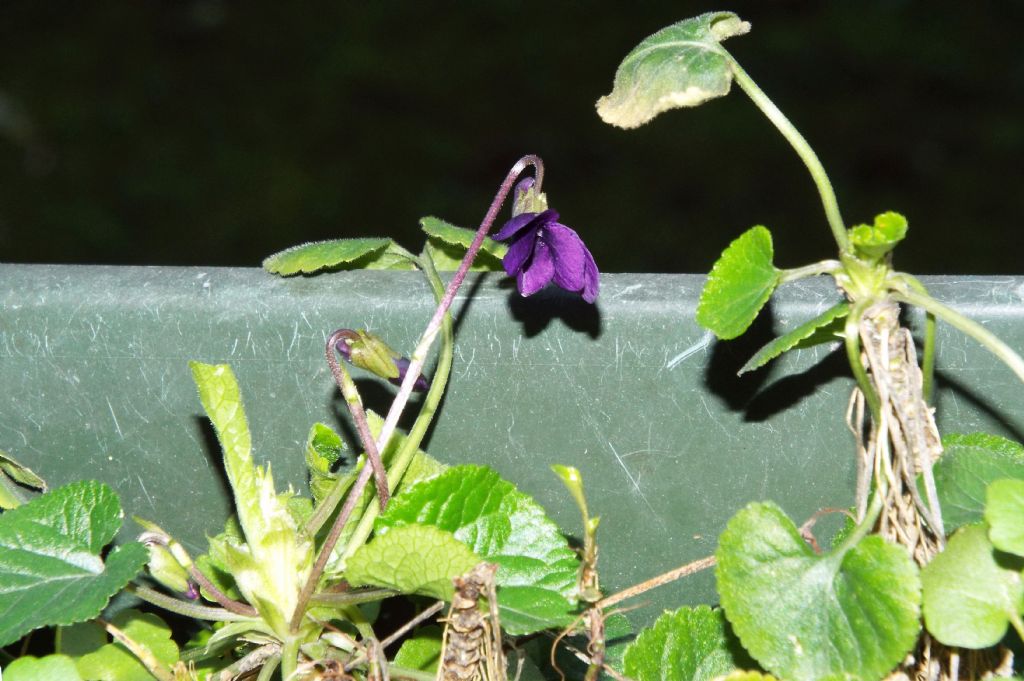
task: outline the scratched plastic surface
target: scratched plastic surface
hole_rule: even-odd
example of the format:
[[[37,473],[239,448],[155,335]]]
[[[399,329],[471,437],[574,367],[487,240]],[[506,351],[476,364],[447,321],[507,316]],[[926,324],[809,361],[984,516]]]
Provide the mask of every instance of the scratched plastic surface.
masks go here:
[[[599,538],[602,585],[609,593],[711,553],[727,519],[748,501],[775,499],[800,523],[820,508],[850,505],[854,475],[852,443],[843,418],[852,382],[845,377],[842,354],[825,346],[795,353],[763,370],[737,378],[734,371],[771,335],[793,327],[833,304],[838,295],[826,280],[783,286],[770,314],[763,314],[747,339],[716,343],[693,321],[700,275],[604,275],[597,307],[553,289],[524,300],[500,277],[485,274],[468,309],[460,297],[455,310],[461,313],[452,382],[427,450],[444,462],[488,464],[538,499],[568,532],[578,534],[579,516],[549,465],[572,464],[583,471],[592,511],[602,516]],[[118,490],[128,513],[155,520],[199,554],[227,516],[225,489],[215,447],[187,368],[188,359],[231,363],[241,382],[258,460],[272,461],[277,485],[303,487],[303,444],[312,422],[345,423],[335,388],[323,361],[323,340],[337,326],[367,327],[408,352],[433,309],[426,286],[416,273],[366,272],[280,279],[254,269],[125,268],[0,265],[0,447],[36,470],[55,486],[80,477],[104,479]],[[945,431],[987,430],[1018,437],[1024,430],[1024,391],[1014,377],[977,344],[940,324],[940,427]],[[1024,278],[990,277],[964,280],[925,278],[933,292],[1019,347],[1024,347]],[[713,601],[713,577],[708,572],[650,593],[632,616],[647,622],[666,606]],[[361,379],[369,403],[383,409],[392,388]]]

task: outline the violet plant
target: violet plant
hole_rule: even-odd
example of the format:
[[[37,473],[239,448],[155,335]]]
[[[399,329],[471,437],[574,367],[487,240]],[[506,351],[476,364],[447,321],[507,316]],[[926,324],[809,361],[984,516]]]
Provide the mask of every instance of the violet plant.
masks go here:
[[[995,479],[1024,477],[1020,445],[982,434],[947,439],[945,454],[929,404],[933,383],[936,319],[950,324],[988,348],[1023,380],[1024,359],[982,326],[933,298],[915,277],[892,268],[892,250],[907,234],[907,219],[895,212],[883,212],[870,223],[846,227],[828,176],[807,141],[720,43],[748,32],[751,26],[730,12],[714,12],[674,24],[645,39],[621,62],[611,94],[598,100],[597,111],[607,123],[632,129],[673,108],[695,106],[728,93],[734,81],[791,145],[812,174],[839,257],[792,269],[775,266],[771,234],[765,226],[754,226],[728,246],[709,274],[697,311],[697,321],[725,341],[745,332],[779,285],[808,277],[831,275],[842,298],[831,308],[766,345],[739,372],[754,370],[792,349],[841,339],[857,384],[847,416],[860,472],[851,525],[828,552],[819,554],[775,503],[754,503],[739,512],[725,528],[716,551],[718,588],[725,619],[761,669],[785,679],[858,678],[875,680],[894,672],[927,679],[971,677],[1007,673],[1006,649],[998,647],[1010,623],[1023,636],[1021,566],[1009,556],[1021,554],[1021,545],[1005,539],[1009,517],[1020,519],[1024,505],[1011,491],[1019,483]],[[697,646],[715,614],[685,610],[663,617],[652,630],[641,633],[631,651],[653,651],[670,637],[685,649]],[[918,363],[914,339],[900,321],[900,304],[920,307],[926,314],[922,362]],[[633,663],[627,652],[625,672],[638,678],[692,678]],[[988,485],[988,503],[979,509],[978,495],[964,505],[965,488]],[[951,523],[942,508],[963,509]],[[956,648],[987,649],[973,656]],[[724,643],[715,654],[728,656]]]
[[[582,546],[576,552],[537,503],[486,467],[444,465],[420,449],[449,381],[455,343],[450,308],[470,270],[505,271],[525,296],[553,284],[595,302],[599,288],[599,270],[581,238],[546,204],[541,159],[528,155],[513,166],[475,233],[429,217],[420,221],[428,240],[419,256],[388,239],[349,239],[303,245],[269,257],[263,266],[282,277],[347,268],[420,270],[438,304],[412,352],[399,352],[369,330],[345,327],[326,335],[325,358],[357,431],[359,456],[346,464],[345,439],[325,424],[313,424],[305,448],[310,497],[276,489],[270,469],[256,466],[239,384],[227,364],[190,364],[201,402],[218,436],[237,514],[196,558],[157,524],[142,518],[140,539],[106,551],[124,516],[113,490],[99,482],[79,481],[29,500],[24,487],[44,488],[41,478],[0,452],[0,540],[0,584],[0,629],[0,647],[44,626],[56,627],[55,655],[21,657],[5,670],[7,680],[279,679],[505,679],[507,642],[524,636],[509,662],[537,678],[703,681],[710,679],[879,679],[901,674],[943,679],[1008,673],[1003,640],[1009,626],[1024,635],[1021,526],[1024,519],[1024,446],[982,434],[939,438],[930,407],[937,318],[977,339],[1024,379],[1024,361],[984,328],[934,299],[915,278],[892,268],[892,250],[906,235],[907,220],[887,211],[868,224],[846,228],[830,183],[811,147],[720,44],[750,30],[735,14],[720,12],[686,20],[652,35],[626,57],[598,111],[606,121],[629,129],[665,111],[725,95],[735,80],[793,145],[818,187],[839,257],[791,270],[775,267],[770,231],[758,225],[737,238],[716,262],[701,296],[697,320],[724,340],[743,334],[778,286],[804,277],[831,275],[843,297],[830,310],[766,345],[742,370],[754,370],[789,350],[827,341],[842,340],[857,384],[847,416],[861,473],[848,526],[825,552],[772,502],[752,503],[737,513],[720,537],[717,553],[610,596],[601,592],[597,532],[578,469],[554,466],[582,514]],[[721,608],[704,605],[669,611],[635,637],[617,607],[652,588],[716,565]],[[169,626],[155,615],[128,608],[108,620],[99,616],[110,597],[123,589],[155,606],[205,623],[182,648],[171,639]],[[386,416],[367,411],[348,366],[386,379],[398,388]],[[378,632],[380,604],[394,597],[408,597],[415,614],[387,637]],[[912,337],[899,321],[900,304],[918,306],[927,313],[921,363]],[[412,428],[405,434],[396,425],[414,391],[425,393]],[[512,195],[512,218],[488,239],[502,205]],[[430,377],[423,375],[435,345],[439,345]],[[436,622],[449,603],[443,636]],[[155,584],[136,579],[144,565]],[[438,271],[454,271],[446,285]]]

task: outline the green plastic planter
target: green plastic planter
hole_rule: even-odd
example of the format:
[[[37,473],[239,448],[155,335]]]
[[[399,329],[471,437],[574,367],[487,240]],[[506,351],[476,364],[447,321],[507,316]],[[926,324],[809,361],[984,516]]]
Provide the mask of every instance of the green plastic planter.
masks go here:
[[[609,593],[711,553],[727,519],[750,500],[776,499],[798,523],[821,508],[851,505],[855,457],[843,417],[852,385],[842,355],[827,346],[796,352],[760,371],[737,378],[736,371],[761,343],[832,305],[839,295],[826,280],[786,285],[747,338],[717,343],[693,321],[703,277],[696,275],[603,275],[600,299],[594,308],[553,288],[525,300],[499,275],[472,277],[457,302],[457,344],[451,384],[426,449],[443,462],[488,464],[536,498],[569,533],[579,533],[579,515],[549,465],[572,464],[583,472],[592,511],[602,517],[599,535],[602,584]],[[315,420],[348,429],[347,416],[322,357],[326,336],[338,326],[371,328],[397,349],[410,350],[434,308],[424,280],[417,273],[368,271],[282,279],[255,269],[95,267],[0,265],[0,448],[39,472],[53,487],[78,478],[100,478],[116,488],[128,512],[156,521],[198,554],[229,512],[216,442],[204,418],[187,365],[188,359],[231,363],[241,382],[258,460],[272,461],[276,480],[304,489],[303,447]],[[1024,431],[1024,386],[982,347],[940,324],[938,407],[942,432],[987,430],[1020,439]],[[1015,347],[1024,348],[1024,279],[1013,277],[923,279],[937,297],[985,324]],[[663,607],[714,600],[712,574],[704,573],[646,595],[646,619]],[[392,387],[355,372],[370,406],[385,410]]]

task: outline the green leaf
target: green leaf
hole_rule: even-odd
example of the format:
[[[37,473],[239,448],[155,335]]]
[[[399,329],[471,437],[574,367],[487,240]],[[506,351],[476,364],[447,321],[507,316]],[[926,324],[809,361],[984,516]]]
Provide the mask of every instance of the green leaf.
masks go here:
[[[685,607],[661,615],[654,625],[642,631],[625,652],[625,675],[637,681],[706,681],[729,673],[738,668],[750,664],[728,626],[721,610],[702,605],[694,608]]]
[[[300,273],[310,274],[321,270],[346,265],[351,269],[359,269],[371,264],[385,254],[394,242],[389,238],[355,238],[323,241],[304,244],[285,249],[266,258],[263,262],[264,269],[271,273],[288,276]]]
[[[300,534],[296,521],[275,490],[271,470],[253,466],[250,435],[237,381],[229,365],[211,365],[189,362],[202,404],[216,431],[224,453],[225,469],[234,494],[236,512],[246,540],[245,544],[234,543],[229,538],[223,545],[229,570],[244,597],[277,632],[286,635],[290,617],[297,603],[298,594],[313,564],[313,543]]]
[[[329,427],[321,423],[315,423],[312,427],[307,439],[305,459],[310,476],[310,489],[314,500],[318,505],[329,492],[339,475],[333,469],[342,456],[345,446],[341,437]]]
[[[907,221],[905,217],[898,213],[890,211],[876,216],[873,225],[860,224],[849,230],[850,242],[858,255],[862,258],[870,260],[878,260],[893,249],[899,242],[905,238],[907,230]]]
[[[9,510],[21,505],[25,500],[15,483],[39,490],[45,491],[46,487],[45,481],[28,468],[16,461],[5,452],[0,449],[0,509]]]
[[[842,326],[839,322],[848,315],[850,306],[845,302],[840,302],[816,317],[775,339],[764,346],[738,371],[738,376],[761,367],[789,350],[796,348],[804,348],[823,343],[838,340],[838,334],[842,332]]]
[[[702,291],[696,315],[698,323],[715,333],[720,339],[730,339],[741,335],[751,324],[778,284],[781,272],[773,265],[773,249],[771,233],[764,226],[755,226],[733,241],[726,249],[715,264]]]
[[[756,671],[742,670],[737,670],[721,678],[720,681],[776,681],[776,677]]]
[[[946,645],[973,648],[982,648],[994,645],[1002,639],[1010,622],[1015,620],[1019,626],[1023,595],[1020,572],[1021,562],[1005,554],[997,554],[988,538],[984,525],[979,524],[961,528],[949,540],[945,549],[922,570],[923,612],[926,626],[935,638]]]
[[[961,526],[983,520],[987,486],[993,481],[1004,478],[1024,479],[1024,447],[1013,441],[998,436],[981,433],[967,434],[949,434],[943,437],[944,452],[932,469],[947,533]]]
[[[148,552],[142,544],[133,542],[112,549],[104,562],[100,554],[121,527],[123,515],[117,496],[107,485],[94,481],[77,481],[36,498],[30,502],[0,515],[0,621],[0,645],[7,645],[36,628],[56,624],[67,625],[97,616],[113,594],[121,590],[128,581],[139,573],[148,559]]]
[[[430,526],[409,525],[395,528],[358,548],[348,561],[345,575],[350,585],[357,586],[370,585],[393,589],[402,593],[423,595],[442,600],[450,600],[453,592],[452,579],[469,571],[482,560],[449,532]]]
[[[499,613],[503,630],[512,635],[522,635],[546,629],[558,629],[568,627],[575,618],[572,605],[567,598],[552,590],[533,586],[504,586],[498,589]]]
[[[414,524],[431,525],[450,532],[484,560],[499,564],[496,581],[499,586],[499,602],[503,609],[512,593],[508,587],[534,587],[552,592],[571,603],[576,601],[578,559],[557,527],[534,500],[488,468],[468,465],[450,468],[434,478],[400,491],[376,523],[377,532],[383,534],[402,526]],[[512,634],[529,633],[515,628],[514,618],[502,612],[502,621]]]
[[[475,237],[475,231],[455,226],[438,218],[429,216],[420,219],[420,225],[435,248],[434,259],[435,267],[440,271],[453,271],[457,269]],[[503,271],[502,259],[507,251],[507,246],[486,236],[469,271]]]
[[[3,678],[9,681],[83,681],[76,668],[73,659],[65,655],[54,654],[39,658],[32,656],[26,656],[20,657],[3,670]]]
[[[1024,557],[1024,480],[1003,479],[993,482],[988,488],[985,518],[990,527],[989,538],[996,549]]]
[[[905,550],[872,535],[851,546],[852,537],[830,553],[817,555],[801,537],[798,530],[777,505],[754,502],[732,517],[719,540],[717,576],[719,593],[726,615],[747,651],[769,672],[791,681],[799,681],[846,675],[870,679],[882,677],[904,658],[916,642],[919,626],[920,582],[917,567]]]
[[[713,12],[679,22],[663,29],[645,39],[626,56],[616,71],[612,93],[597,100],[597,112],[606,123],[629,129],[640,126],[664,111],[681,107],[697,106],[708,100],[726,95],[730,91],[733,75],[731,58],[719,44],[726,39],[747,33],[751,26],[730,12]]]
[[[442,628],[436,625],[430,625],[416,630],[413,636],[404,641],[393,659],[393,664],[408,669],[412,669],[426,672],[435,673],[441,657],[443,632]]]
[[[91,681],[152,681],[153,677],[133,654],[120,643],[112,642],[102,646],[99,650],[84,655],[76,660],[76,666],[80,674]],[[158,616],[129,609],[117,614],[110,623],[122,630],[129,639],[147,648],[158,661],[169,667],[178,661],[178,647],[171,638],[170,628]]]

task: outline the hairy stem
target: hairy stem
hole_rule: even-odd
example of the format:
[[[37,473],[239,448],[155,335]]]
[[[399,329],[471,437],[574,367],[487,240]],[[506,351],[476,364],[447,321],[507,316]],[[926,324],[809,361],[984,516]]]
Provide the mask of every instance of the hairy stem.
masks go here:
[[[840,251],[845,253],[850,251],[849,240],[832,185],[819,159],[806,140],[788,119],[729,54],[725,53],[729,60],[736,82],[775,126],[790,144],[807,167],[818,189],[824,209],[826,217]]]
[[[224,595],[194,564],[189,566],[188,571],[191,578],[200,585],[202,589],[206,590],[213,599],[226,610],[245,617],[257,617],[258,613],[255,608],[250,605],[233,600]]]
[[[429,349],[440,330],[442,322],[493,224],[501,207],[519,176],[529,166],[535,167],[536,183],[536,191],[540,192],[543,179],[543,164],[540,158],[534,155],[528,155],[521,158],[508,173],[491,204],[471,244],[458,268],[450,281],[441,301],[410,358],[410,364],[399,391],[389,411],[377,442],[378,450],[383,450],[394,431],[398,421],[411,394],[416,380],[420,375]]]
[[[395,457],[388,475],[388,484],[393,493],[415,455],[430,425],[443,397],[453,361],[454,347],[454,336],[452,319],[450,313],[446,313],[442,319],[442,343],[437,366],[431,381],[431,385],[415,422]],[[379,512],[377,507],[370,507],[364,513],[350,538],[343,554],[344,559],[350,557],[368,538]],[[444,287],[435,267],[433,258],[434,248],[428,244],[419,260],[420,265],[435,296],[439,300],[443,299]]]
[[[335,380],[344,397],[354,422],[368,460],[374,474],[378,498],[381,509],[385,508],[390,495],[388,490],[386,472],[382,463],[379,449],[370,430],[359,392],[347,369],[338,361],[336,345],[340,341],[356,334],[348,329],[339,329],[329,337],[325,349],[326,359]]]
[[[917,306],[934,315],[975,339],[1000,359],[1016,374],[1018,378],[1024,381],[1024,359],[995,335],[980,324],[941,303],[937,300],[928,295],[923,295],[915,291],[906,289],[892,294],[895,300]]]
[[[224,621],[228,622],[250,620],[256,620],[254,616],[242,615],[220,608],[215,608],[196,604],[169,596],[144,586],[131,584],[126,587],[129,592],[134,594],[142,600],[180,615],[196,619],[211,621]]]
[[[298,637],[292,637],[282,642],[282,646],[280,658],[281,666],[281,680],[294,681],[298,664],[299,648],[301,642]]]
[[[713,555],[694,561],[633,586],[603,599],[597,603],[596,607],[602,610],[617,604],[622,601],[639,595],[657,587],[714,566],[717,560]]]
[[[318,593],[311,597],[311,602],[320,606],[342,608],[359,604],[377,601],[399,595],[396,591],[390,589],[376,588],[372,588],[354,591]]]

